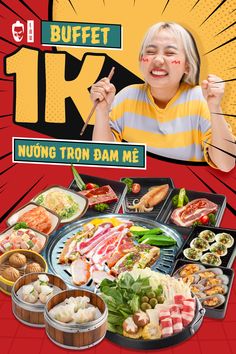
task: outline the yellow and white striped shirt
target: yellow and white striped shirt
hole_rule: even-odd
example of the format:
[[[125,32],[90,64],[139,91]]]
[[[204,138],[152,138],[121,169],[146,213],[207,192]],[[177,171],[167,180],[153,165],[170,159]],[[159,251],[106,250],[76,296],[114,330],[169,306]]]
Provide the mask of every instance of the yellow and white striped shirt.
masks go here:
[[[193,161],[203,161],[208,160],[205,150],[204,141],[209,139],[211,134],[210,129],[211,125],[210,114],[206,101],[203,96],[202,91],[200,86],[193,87],[183,82],[178,91],[164,109],[159,108],[155,103],[150,91],[150,87],[145,84],[138,84],[129,86],[120,91],[115,97],[110,115],[110,126],[117,142],[124,140],[128,142],[147,143],[147,151],[159,155],[174,159]]]

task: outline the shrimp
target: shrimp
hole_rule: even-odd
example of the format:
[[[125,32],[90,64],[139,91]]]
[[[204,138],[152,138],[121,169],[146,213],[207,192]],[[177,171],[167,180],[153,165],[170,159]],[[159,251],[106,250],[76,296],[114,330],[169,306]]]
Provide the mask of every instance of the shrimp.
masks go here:
[[[168,192],[169,188],[169,184],[164,184],[166,185],[161,185],[154,188],[153,188],[142,197],[141,198],[138,203],[135,204],[131,206],[128,206],[129,209],[134,209],[135,211],[142,212],[148,212],[152,211],[154,206],[161,202],[166,196]]]

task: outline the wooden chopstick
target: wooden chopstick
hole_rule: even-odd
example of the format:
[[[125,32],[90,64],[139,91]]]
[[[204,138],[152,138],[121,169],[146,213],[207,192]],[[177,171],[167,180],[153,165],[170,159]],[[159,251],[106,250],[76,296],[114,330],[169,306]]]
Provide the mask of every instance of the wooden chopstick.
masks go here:
[[[88,116],[82,129],[80,133],[80,136],[82,136],[92,116],[99,102],[100,102],[98,98],[94,103],[94,104]],[[115,66],[114,68],[113,66],[108,76],[108,79],[111,80],[113,76],[115,70]]]

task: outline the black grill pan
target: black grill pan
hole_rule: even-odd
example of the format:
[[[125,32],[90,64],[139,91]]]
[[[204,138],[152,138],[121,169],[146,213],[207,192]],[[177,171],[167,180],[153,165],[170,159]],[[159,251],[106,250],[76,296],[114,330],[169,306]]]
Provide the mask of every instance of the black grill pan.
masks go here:
[[[141,191],[137,194],[135,194],[131,192],[127,192],[124,199],[122,204],[123,212],[126,214],[131,214],[149,218],[154,219],[158,216],[161,210],[171,191],[174,187],[174,184],[171,178],[145,178],[131,177],[127,177],[132,179],[134,183],[138,183],[141,187]],[[149,212],[138,213],[128,208],[128,205],[132,205],[133,201],[136,199],[140,199],[143,195],[147,193],[149,188],[153,186],[157,186],[167,184],[169,185],[169,190],[167,195],[166,198],[157,205],[154,207],[153,211]]]
[[[100,187],[105,185],[109,185],[113,189],[116,194],[118,198],[117,202],[110,203],[108,209],[103,212],[107,214],[114,213],[118,213],[121,206],[126,193],[127,187],[124,183],[117,181],[98,177],[82,174],[80,174],[81,177],[85,184],[90,183],[94,183],[99,185]],[[86,217],[96,216],[100,216],[102,214],[92,208],[89,208],[86,213]],[[74,190],[74,191],[78,192],[79,190],[75,182],[75,180],[73,180],[70,185],[69,188]]]
[[[172,198],[179,193],[180,189],[176,188],[172,190],[164,204],[160,213],[156,219],[159,221],[172,227],[181,233],[182,235],[187,236],[191,233],[193,227],[186,227],[175,225],[170,219],[170,217],[175,208],[174,207],[172,203]],[[215,226],[219,226],[226,206],[226,198],[224,195],[208,193],[189,190],[186,190],[186,193],[189,199],[189,201],[200,198],[206,198],[211,201],[218,205],[218,208],[216,214],[216,222]]]
[[[72,278],[69,265],[65,264],[59,264],[58,260],[66,241],[80,230],[83,224],[87,223],[94,218],[85,218],[65,226],[51,236],[50,237],[43,254],[47,261],[49,269],[52,273],[58,275],[66,282],[69,287],[77,288],[77,286],[72,283]],[[152,270],[161,272],[167,274],[171,273],[175,260],[176,253],[180,248],[182,246],[183,240],[181,236],[177,231],[150,219],[146,219],[133,215],[111,214],[109,215],[101,215],[100,218],[108,218],[115,217],[121,219],[126,219],[131,220],[134,224],[145,227],[150,228],[158,227],[162,228],[164,232],[176,240],[177,244],[178,245],[162,248],[161,247],[160,256],[157,260],[151,267]],[[94,291],[94,285],[91,280],[83,287]]]
[[[169,337],[159,339],[151,340],[133,339],[125,337],[119,334],[113,333],[107,330],[106,336],[109,340],[123,347],[141,350],[159,349],[175,345],[180,343],[192,337],[199,328],[202,322],[204,315],[205,311],[201,305],[198,299],[196,299],[196,309],[195,316],[193,320],[185,329],[180,332]]]
[[[224,275],[227,275],[229,278],[229,283],[227,284],[228,288],[228,293],[224,296],[226,297],[226,301],[220,306],[214,309],[205,308],[206,311],[205,316],[210,318],[219,319],[223,319],[225,316],[227,308],[231,290],[232,288],[234,276],[234,271],[230,268],[223,267],[219,266],[220,267],[214,267],[205,265],[203,266],[207,269],[212,268],[217,268],[222,269]],[[177,271],[177,270],[186,264],[193,264],[198,262],[191,261],[187,261],[182,259],[178,259],[175,263],[172,273],[172,277]]]

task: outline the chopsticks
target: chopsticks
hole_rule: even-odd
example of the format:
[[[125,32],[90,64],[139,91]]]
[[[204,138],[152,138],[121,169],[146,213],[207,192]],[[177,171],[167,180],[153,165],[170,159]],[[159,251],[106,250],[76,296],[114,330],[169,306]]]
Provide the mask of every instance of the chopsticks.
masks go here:
[[[94,103],[94,104],[88,116],[82,129],[80,133],[80,136],[82,136],[92,116],[99,102],[100,102],[98,98]],[[115,68],[116,67],[112,67],[112,68],[108,76],[108,79],[111,80],[114,74]]]

